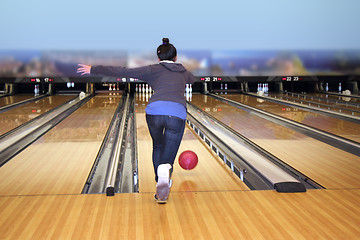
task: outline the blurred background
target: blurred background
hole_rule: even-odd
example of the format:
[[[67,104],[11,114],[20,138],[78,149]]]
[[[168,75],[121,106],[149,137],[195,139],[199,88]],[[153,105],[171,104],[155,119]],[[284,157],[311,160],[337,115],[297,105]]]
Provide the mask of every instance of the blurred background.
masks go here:
[[[113,0],[94,1],[77,0],[47,1],[3,0],[0,4],[0,77],[21,77],[76,76],[75,70],[77,63],[137,67],[157,62],[156,49],[163,37],[168,37],[178,50],[178,61],[197,76],[213,75],[222,76],[339,75],[360,75],[360,31],[358,30],[360,2],[355,0],[333,1],[319,0],[315,1],[305,0],[297,2],[283,0],[265,1],[222,0],[217,2],[184,0],[177,2],[154,0],[117,1]]]

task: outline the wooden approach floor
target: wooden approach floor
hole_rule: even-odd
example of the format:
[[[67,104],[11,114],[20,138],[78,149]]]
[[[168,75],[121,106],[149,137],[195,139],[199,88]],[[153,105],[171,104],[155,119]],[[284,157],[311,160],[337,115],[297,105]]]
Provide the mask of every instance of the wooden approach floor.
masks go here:
[[[7,196],[0,197],[0,239],[122,239],[271,239],[360,239],[360,189],[351,190],[311,190],[305,193],[284,194],[273,191],[176,192],[171,194],[169,201],[165,206],[153,202],[153,193],[118,194],[113,197],[98,194],[92,195]]]

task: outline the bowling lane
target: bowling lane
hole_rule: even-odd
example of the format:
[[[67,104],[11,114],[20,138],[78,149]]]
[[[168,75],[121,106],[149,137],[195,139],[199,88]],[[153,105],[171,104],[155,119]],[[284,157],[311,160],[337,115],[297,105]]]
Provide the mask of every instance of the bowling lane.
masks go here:
[[[56,194],[80,194],[85,183],[102,142],[117,106],[121,99],[121,95],[115,96],[110,96],[106,94],[100,95],[94,97],[39,139],[0,168],[0,195],[33,195]]]
[[[4,97],[0,98],[0,107],[4,107],[4,106],[12,104],[29,99],[33,98],[34,97],[33,93],[32,95],[28,94],[18,94],[20,95],[16,95]]]
[[[348,101],[350,103],[356,104],[360,105],[360,98],[358,97],[354,97],[343,95],[341,96],[329,94],[319,93],[315,94],[310,94],[308,95],[313,95],[317,97],[324,98],[328,98],[329,100],[340,101]]]
[[[221,160],[210,151],[203,144],[192,131],[190,128],[186,127],[182,142],[179,149],[174,166],[173,178],[173,185],[170,192],[197,191],[213,191],[236,190],[248,190],[247,186],[234,174],[225,166]],[[138,94],[136,97],[136,110],[138,157],[139,179],[139,192],[156,192],[154,173],[152,162],[152,141],[146,124],[145,113],[145,109],[147,102]],[[188,171],[182,169],[178,163],[178,157],[184,150],[193,150],[198,156],[199,162],[195,169]]]
[[[202,109],[214,117],[249,139],[294,168],[301,172],[313,180],[327,188],[356,188],[360,187],[360,158],[356,156],[316,140],[277,124],[252,114],[252,113],[232,106],[207,95],[193,94],[191,103]],[[250,97],[242,95],[244,99]]]
[[[305,99],[311,99],[312,96],[313,98],[314,101],[322,102],[318,100],[318,98],[322,98],[320,99],[327,101],[325,100],[338,101],[347,101],[350,103],[356,104],[360,104],[360,100],[359,96],[358,98],[345,95],[339,96],[340,95],[335,95],[323,93],[307,93]],[[278,94],[280,95],[287,96],[291,96],[292,98],[292,94],[290,93],[288,94]],[[296,92],[294,95],[295,98],[296,94]],[[272,92],[271,94],[273,94]],[[325,101],[321,101],[323,102]]]
[[[74,95],[58,95],[54,96],[51,96],[39,99],[39,100],[32,102],[26,104],[10,110],[0,113],[0,135],[1,135],[17,127],[26,122],[31,120],[52,109],[78,96]]]
[[[335,112],[352,115],[353,116],[360,116],[360,105],[354,102],[350,102],[351,97],[347,97],[339,96],[340,97],[324,94],[312,94],[300,95],[293,94],[295,95],[289,94],[272,94],[268,95],[271,97],[275,97],[280,99],[303,104],[306,105],[310,104],[319,108],[320,109],[330,110]]]
[[[340,119],[326,115],[287,106],[286,105],[265,100],[251,96],[239,94],[223,95],[229,99],[260,109],[294,121],[337,135],[360,143],[360,129],[359,124],[352,122]]]

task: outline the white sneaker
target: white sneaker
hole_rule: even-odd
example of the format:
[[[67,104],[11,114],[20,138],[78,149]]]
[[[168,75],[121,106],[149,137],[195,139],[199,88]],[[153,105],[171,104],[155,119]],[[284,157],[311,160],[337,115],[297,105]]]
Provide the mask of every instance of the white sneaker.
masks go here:
[[[155,198],[158,203],[166,203],[169,195],[170,191],[169,183],[163,182],[165,183],[158,183],[156,187],[156,193]]]
[[[158,182],[156,186],[156,190],[155,201],[159,203],[166,203],[170,192],[170,188],[172,184],[172,180],[170,178],[170,173],[171,165],[169,164],[163,164],[159,165],[157,170],[158,178]]]

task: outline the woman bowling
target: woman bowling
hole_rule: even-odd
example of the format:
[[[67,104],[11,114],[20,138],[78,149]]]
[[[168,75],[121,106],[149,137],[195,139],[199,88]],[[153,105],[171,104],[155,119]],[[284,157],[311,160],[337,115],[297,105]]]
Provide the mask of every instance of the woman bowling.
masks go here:
[[[174,162],[184,133],[186,116],[187,115],[186,102],[184,95],[186,84],[193,84],[194,80],[194,76],[184,68],[184,66],[176,62],[177,58],[177,49],[170,43],[168,38],[163,38],[163,43],[157,48],[158,64],[135,68],[116,67],[108,66],[94,66],[79,64],[78,72],[82,75],[89,74],[112,76],[130,77],[139,79],[148,83],[154,91],[145,110],[146,112],[146,119],[148,127],[153,143],[153,148],[152,157],[155,174],[156,188],[155,201],[159,203],[166,203],[169,195],[172,182],[171,177]]]

